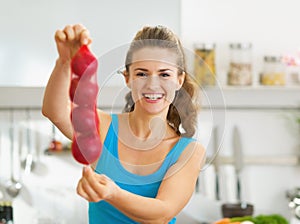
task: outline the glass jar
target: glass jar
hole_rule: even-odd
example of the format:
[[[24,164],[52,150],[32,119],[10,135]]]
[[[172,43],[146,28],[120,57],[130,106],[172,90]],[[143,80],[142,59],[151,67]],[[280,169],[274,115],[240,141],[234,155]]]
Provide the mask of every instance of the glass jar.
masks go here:
[[[233,43],[231,44],[230,45],[230,62],[228,74],[228,85],[240,85],[238,86],[251,85],[252,83],[252,44],[250,43]]]
[[[198,43],[194,45],[195,52],[194,67],[194,72],[197,83],[204,86],[211,85],[211,86],[215,85],[215,78],[216,80],[215,73],[215,44],[213,43]]]
[[[263,71],[261,75],[260,80],[262,85],[285,85],[286,81],[285,68],[284,62],[283,64],[282,59],[280,56],[265,56],[264,58],[264,62]]]

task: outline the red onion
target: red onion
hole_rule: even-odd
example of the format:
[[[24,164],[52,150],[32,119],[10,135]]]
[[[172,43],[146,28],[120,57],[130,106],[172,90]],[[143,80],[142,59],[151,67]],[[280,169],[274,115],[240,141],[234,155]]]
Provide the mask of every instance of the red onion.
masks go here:
[[[102,144],[100,140],[99,135],[79,135],[78,137],[74,137],[73,139],[72,146],[72,154],[76,161],[83,164],[90,164],[94,162],[98,159],[101,154],[102,150]]]
[[[93,54],[90,51],[86,45],[83,45],[76,54],[73,58],[71,62],[72,73],[77,74],[75,75],[81,76],[84,74],[89,76],[95,74],[97,70],[98,64],[97,60]]]

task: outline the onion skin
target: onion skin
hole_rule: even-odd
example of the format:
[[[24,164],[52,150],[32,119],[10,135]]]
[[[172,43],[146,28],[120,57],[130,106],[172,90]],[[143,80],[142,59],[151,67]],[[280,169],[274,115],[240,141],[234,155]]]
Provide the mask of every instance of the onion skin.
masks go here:
[[[73,140],[71,148],[73,156],[77,162],[87,165],[95,162],[100,157],[102,150],[102,143],[100,139],[100,129],[99,131],[100,122],[97,111],[97,96],[99,88],[97,82],[97,74],[98,62],[95,56],[91,53],[86,45],[83,45],[71,60],[71,69],[72,73],[70,83],[69,96],[72,103],[71,112],[70,116],[74,133],[72,141]]]
[[[102,150],[102,144],[98,135],[81,135],[73,138],[72,147],[71,145],[72,154],[75,160],[80,163],[85,165],[93,163],[100,157]]]
[[[92,82],[88,80],[84,80],[80,79],[79,82],[78,82],[74,93],[73,102],[74,103],[78,105],[80,105],[88,107],[93,107],[97,102],[98,89],[98,85],[93,83]],[[76,84],[76,78],[75,80],[75,86]]]
[[[79,76],[80,77],[84,74],[88,76],[90,76],[96,73],[97,71],[98,64],[97,60],[93,54],[90,51],[86,45],[83,45],[72,59],[71,64],[72,73],[73,73]]]
[[[97,132],[98,127],[97,126],[97,121],[95,115],[96,115],[92,109],[85,107],[74,107],[71,113],[71,119],[73,126],[74,131],[79,134],[83,133],[96,132]]]
[[[70,100],[73,102],[76,90],[77,90],[77,88],[80,78],[78,77],[73,78],[71,79],[71,83],[69,91]]]

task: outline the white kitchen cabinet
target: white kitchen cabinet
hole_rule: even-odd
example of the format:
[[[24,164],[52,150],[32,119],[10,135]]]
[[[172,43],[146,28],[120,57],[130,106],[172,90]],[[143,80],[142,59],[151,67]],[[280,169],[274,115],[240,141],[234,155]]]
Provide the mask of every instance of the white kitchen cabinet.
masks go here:
[[[219,155],[230,158],[232,154],[232,129],[234,125],[240,127],[244,154],[245,158],[256,156],[266,159],[266,164],[247,163],[243,171],[242,184],[242,189],[245,199],[255,205],[256,212],[272,213],[276,212],[288,216],[289,213],[285,196],[285,191],[296,186],[300,185],[299,166],[281,165],[271,165],[268,161],[268,157],[281,158],[279,157],[299,155],[300,147],[299,129],[292,119],[296,113],[299,113],[300,95],[300,87],[289,88],[285,87],[273,87],[269,88],[259,87],[248,87],[244,88],[230,87],[224,87],[220,89],[212,88],[204,89],[203,107],[199,117],[199,130],[196,136],[207,149],[207,155],[211,154],[214,146],[211,134],[212,128],[216,125],[224,129],[221,135],[223,142]],[[214,197],[214,170],[211,164],[201,173],[200,193],[195,193],[190,202],[184,210],[184,214],[189,215],[195,219],[201,220],[213,213],[215,218],[220,217],[220,204],[229,201],[234,202],[236,189],[233,165],[228,164],[221,168],[221,201],[216,201]],[[29,108],[33,110],[32,116],[38,130],[49,133],[44,138],[43,147],[47,147],[51,137],[51,127],[49,121],[42,116],[40,112],[44,88],[40,87],[0,87],[0,97],[1,123],[8,124],[9,109],[14,108],[23,110]],[[71,184],[71,178],[79,178],[81,168],[74,162],[60,158],[44,156],[43,161],[58,165],[52,168],[47,177],[40,177],[36,175],[27,179],[26,186],[36,190],[41,196],[46,197],[45,192],[49,191],[55,194],[64,194],[68,197],[74,193],[75,186]],[[108,87],[101,90],[98,101],[100,107],[112,112],[120,111],[125,101],[119,91],[127,92],[127,88],[117,87]],[[16,212],[24,211],[33,216],[38,214],[24,202],[20,197],[16,203]],[[64,185],[64,178],[55,179],[56,173],[61,173],[61,169],[65,169],[69,176],[68,185]],[[56,199],[50,203],[55,213]],[[60,187],[62,192],[55,192],[56,187]],[[48,183],[47,188],[43,188],[43,183]],[[75,209],[86,209],[84,205]],[[22,111],[18,116],[25,118]],[[2,147],[5,142],[2,135]],[[79,199],[74,198],[70,201]]]
[[[237,202],[236,197],[236,179],[233,165],[227,161],[233,161],[233,146],[232,139],[233,127],[236,126],[240,129],[245,165],[242,173],[242,189],[243,199],[255,205],[255,214],[268,213],[279,213],[289,218],[288,201],[285,195],[287,190],[295,187],[300,186],[300,166],[299,162],[300,148],[300,126],[296,121],[296,117],[300,117],[300,87],[289,88],[275,87],[267,88],[263,87],[249,88],[224,87],[223,92],[224,100],[214,100],[214,95],[220,95],[218,89],[214,88],[206,89],[206,99],[212,98],[216,103],[208,104],[209,100],[204,103],[204,107],[199,117],[199,133],[197,137],[206,146],[208,157],[214,156],[214,142],[212,134],[212,128],[216,126],[222,130],[219,134],[219,144],[220,150],[218,156],[223,159],[223,164],[220,169],[220,175],[221,201],[215,202],[215,180],[214,182],[215,171],[210,159],[200,177],[201,182],[200,187],[200,193],[193,198],[186,210],[200,221],[206,214],[210,214],[210,211],[206,211],[207,207],[200,205],[205,195],[207,203],[215,204],[215,208],[220,211],[220,204],[227,202]],[[205,210],[196,212],[197,207]],[[214,218],[219,218],[214,212]]]

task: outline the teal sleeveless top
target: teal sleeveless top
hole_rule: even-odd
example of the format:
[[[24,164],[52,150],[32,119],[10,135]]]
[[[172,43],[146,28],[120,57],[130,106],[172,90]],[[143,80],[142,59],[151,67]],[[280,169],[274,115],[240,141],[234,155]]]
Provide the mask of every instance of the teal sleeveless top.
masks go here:
[[[120,162],[118,158],[118,118],[116,114],[112,114],[112,120],[106,137],[104,142],[101,156],[94,171],[100,174],[104,174],[114,181],[120,188],[141,196],[155,198],[161,183],[167,171],[178,159],[183,151],[190,142],[195,141],[195,139],[189,138],[181,137],[174,147],[170,151],[167,155],[164,161],[158,170],[151,174],[147,175],[137,175],[126,170]],[[89,224],[136,224],[137,222],[131,219],[122,213],[110,204],[103,200],[99,202],[89,202]],[[168,224],[173,224],[177,221],[175,217]]]

